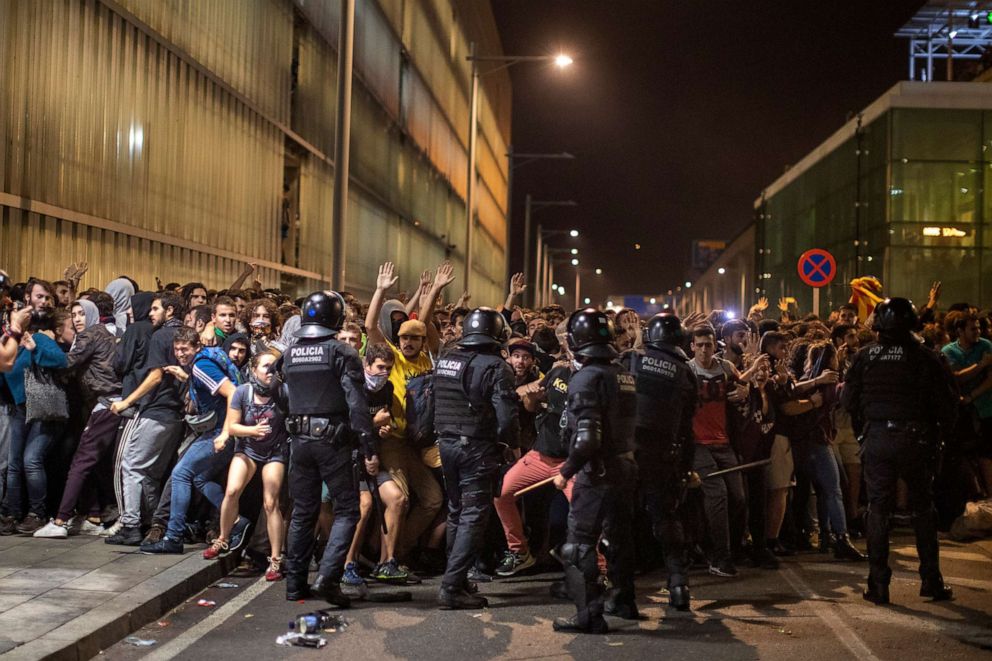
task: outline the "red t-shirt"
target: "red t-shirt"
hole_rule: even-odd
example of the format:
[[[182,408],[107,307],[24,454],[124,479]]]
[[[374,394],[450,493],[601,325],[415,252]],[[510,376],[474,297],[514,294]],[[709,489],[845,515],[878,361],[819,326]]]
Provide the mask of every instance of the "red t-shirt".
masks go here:
[[[695,442],[702,445],[727,445],[729,441],[727,425],[727,395],[732,372],[730,363],[715,357],[710,369],[703,368],[694,360],[689,363],[696,376],[698,387],[698,399],[700,404],[693,418],[693,429]]]

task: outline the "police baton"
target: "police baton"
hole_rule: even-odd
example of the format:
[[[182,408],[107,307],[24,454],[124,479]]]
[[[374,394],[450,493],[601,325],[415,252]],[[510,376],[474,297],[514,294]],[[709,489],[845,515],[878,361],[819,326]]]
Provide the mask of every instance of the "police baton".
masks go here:
[[[706,480],[716,477],[719,477],[738,472],[740,472],[764,466],[772,463],[772,458],[762,460],[738,465],[733,467],[720,470],[710,473],[701,479]]]
[[[554,481],[556,476],[553,476],[537,482],[522,489],[514,493],[514,498],[521,496],[521,495],[534,490],[551,483]]]
[[[383,535],[388,535],[388,530],[385,517],[385,510],[378,491],[376,479],[370,474],[365,467],[362,454],[357,450],[353,450],[353,456],[354,466],[369,491],[373,504],[373,515],[379,518]],[[371,455],[365,458],[370,459]]]

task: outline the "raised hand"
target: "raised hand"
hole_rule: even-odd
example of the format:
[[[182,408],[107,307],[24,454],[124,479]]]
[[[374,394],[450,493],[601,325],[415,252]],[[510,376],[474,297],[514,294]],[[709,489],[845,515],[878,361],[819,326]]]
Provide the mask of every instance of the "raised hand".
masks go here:
[[[434,288],[438,290],[445,288],[454,282],[454,269],[450,262],[445,261],[438,266],[434,280]]]
[[[787,313],[789,309],[789,304],[786,298],[781,297],[778,302],[778,309],[783,312]]]
[[[392,262],[387,262],[380,266],[376,282],[377,289],[385,291],[395,285],[398,280],[398,276],[394,276],[394,266]]]
[[[760,311],[763,311],[768,308],[769,304],[768,298],[763,296],[758,299],[758,301],[753,307]]]
[[[928,298],[927,308],[934,309],[937,307],[941,291],[942,285],[941,281],[933,281]]]
[[[518,296],[524,292],[527,286],[523,273],[517,273],[512,276],[510,284],[510,294],[513,296]]]

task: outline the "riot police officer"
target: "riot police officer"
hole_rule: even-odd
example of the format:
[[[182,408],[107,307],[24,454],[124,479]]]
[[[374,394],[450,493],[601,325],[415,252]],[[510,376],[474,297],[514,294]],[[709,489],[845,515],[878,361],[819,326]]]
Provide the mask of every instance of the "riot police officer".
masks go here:
[[[502,460],[502,446],[517,448],[519,431],[517,401],[512,370],[499,354],[506,325],[503,316],[491,308],[476,308],[464,318],[462,338],[455,349],[444,354],[435,367],[435,422],[448,501],[447,542],[447,565],[437,600],[443,609],[480,608],[488,605],[486,599],[474,593],[476,588],[468,582],[467,575],[479,551],[493,507],[495,479]]]
[[[939,566],[939,551],[932,489],[940,431],[948,432],[955,422],[957,397],[952,377],[939,358],[920,344],[911,333],[918,323],[916,309],[906,298],[890,298],[876,306],[874,327],[880,339],[857,354],[848,373],[842,394],[842,401],[863,441],[862,456],[868,501],[867,540],[870,569],[864,599],[877,604],[888,603],[891,571],[888,565],[889,539],[889,519],[894,506],[897,479],[902,478],[909,488],[909,499],[920,562],[921,595],[936,600],[950,599],[952,594],[943,581]]]
[[[343,608],[350,606],[350,600],[340,590],[344,561],[359,519],[358,488],[353,479],[351,441],[358,436],[364,456],[371,457],[366,467],[374,474],[378,468],[377,450],[364,388],[364,373],[358,354],[353,348],[334,339],[345,317],[345,300],[337,292],[323,291],[311,294],[303,304],[301,327],[295,334],[299,342],[289,348],[284,357],[283,372],[287,427],[290,434],[291,460],[288,485],[294,504],[289,530],[286,556],[287,600],[297,600],[313,594]],[[314,584],[308,589],[307,578],[321,498],[321,483],[327,484],[333,502],[334,520]]]
[[[686,336],[680,319],[675,314],[658,314],[650,319],[646,327],[645,352],[631,358],[631,372],[636,376],[637,412],[635,439],[640,493],[643,505],[651,522],[653,535],[663,546],[668,574],[668,586],[671,605],[680,610],[689,610],[690,597],[684,560],[684,536],[679,509],[691,476],[694,448],[692,423],[697,403],[697,386],[694,374],[688,365],[689,359],[682,349]],[[607,613],[612,610],[608,600]]]
[[[569,317],[567,338],[571,352],[582,365],[569,382],[567,427],[570,438],[569,455],[554,482],[557,488],[563,489],[570,478],[575,477],[565,543],[560,550],[565,569],[565,583],[577,609],[576,616],[554,620],[554,630],[586,633],[605,633],[609,629],[603,615],[604,609],[596,557],[596,545],[599,540],[616,591],[613,597],[618,604],[634,604],[633,551],[630,533],[637,468],[632,450],[637,409],[635,377],[616,361],[613,325],[604,312],[590,308],[576,311]]]

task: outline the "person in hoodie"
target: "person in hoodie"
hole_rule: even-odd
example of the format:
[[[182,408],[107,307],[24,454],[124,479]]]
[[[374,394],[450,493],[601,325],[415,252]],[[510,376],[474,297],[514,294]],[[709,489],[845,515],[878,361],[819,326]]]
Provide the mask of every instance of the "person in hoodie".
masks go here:
[[[35,537],[64,538],[69,535],[73,514],[77,512],[90,518],[81,521],[75,530],[85,534],[97,534],[103,529],[99,524],[100,504],[97,498],[98,484],[110,482],[109,466],[101,465],[114,445],[119,420],[102,401],[121,395],[121,382],[114,369],[116,338],[100,321],[100,317],[113,312],[108,302],[104,302],[104,310],[91,301],[81,299],[74,303],[71,310],[76,336],[67,357],[67,370],[78,377],[84,410],[91,412],[74,454],[57,514],[51,521],[33,533]]]
[[[251,341],[245,333],[235,332],[226,338],[223,343],[223,351],[230,359],[242,374],[246,382],[250,371],[249,361],[252,355]]]
[[[110,282],[107,286],[105,290],[113,299],[114,303],[113,318],[118,331],[118,336],[122,336],[130,320],[132,314],[131,299],[135,293],[135,286],[132,280],[122,276]]]
[[[106,540],[109,544],[137,546],[142,542],[141,525],[142,510],[149,519],[159,503],[163,475],[175,456],[184,430],[182,383],[165,368],[179,365],[173,350],[173,338],[181,327],[184,310],[182,300],[176,293],[164,292],[155,295],[149,314],[154,329],[149,342],[147,356],[142,366],[145,376],[136,389],[111,405],[111,411],[118,415],[140,403],[139,414],[126,426],[121,448],[121,479],[123,487],[120,529]]]

